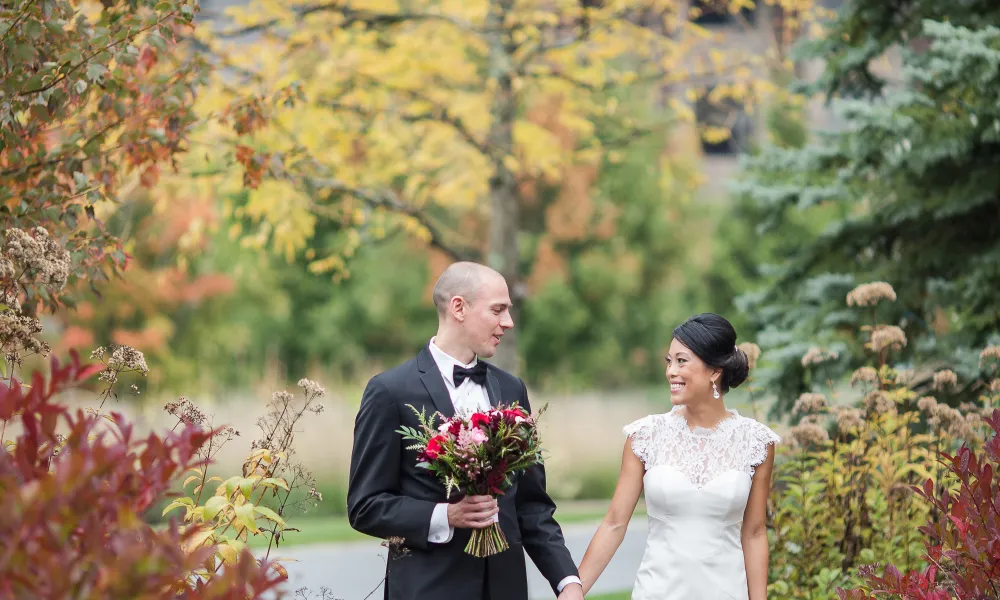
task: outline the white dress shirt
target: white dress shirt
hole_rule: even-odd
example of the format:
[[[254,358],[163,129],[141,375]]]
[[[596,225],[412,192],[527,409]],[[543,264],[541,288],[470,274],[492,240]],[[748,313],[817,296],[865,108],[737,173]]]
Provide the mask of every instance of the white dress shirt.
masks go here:
[[[431,338],[428,348],[443,378],[457,415],[489,410],[491,406],[486,388],[467,377],[459,387],[454,385],[453,371],[456,366],[471,368],[477,364],[478,358],[467,364],[462,363],[435,345],[435,338]],[[428,538],[428,542],[441,544],[450,542],[454,534],[454,529],[448,521],[448,503],[438,503],[432,514]],[[569,576],[560,581],[557,587],[559,593],[568,583],[582,583],[577,576]],[[493,519],[498,522],[498,515]]]

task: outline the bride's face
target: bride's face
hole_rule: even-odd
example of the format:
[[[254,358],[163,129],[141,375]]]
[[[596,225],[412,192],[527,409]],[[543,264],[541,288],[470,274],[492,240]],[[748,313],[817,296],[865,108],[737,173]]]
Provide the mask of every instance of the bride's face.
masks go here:
[[[671,400],[673,405],[687,405],[694,404],[712,397],[712,390],[713,376],[716,376],[716,370],[709,367],[693,352],[676,339],[672,339],[666,361],[666,375],[670,388]]]

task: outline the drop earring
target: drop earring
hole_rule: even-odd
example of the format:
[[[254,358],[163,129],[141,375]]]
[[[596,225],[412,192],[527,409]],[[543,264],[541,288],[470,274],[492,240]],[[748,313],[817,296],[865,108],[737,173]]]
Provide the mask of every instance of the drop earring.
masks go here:
[[[713,396],[715,399],[719,399],[720,395],[717,386],[716,388],[716,384],[713,380]]]

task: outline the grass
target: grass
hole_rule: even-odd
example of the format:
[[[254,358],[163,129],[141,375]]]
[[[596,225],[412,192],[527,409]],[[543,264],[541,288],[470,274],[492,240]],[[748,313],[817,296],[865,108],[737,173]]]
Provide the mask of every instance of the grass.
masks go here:
[[[623,591],[609,594],[604,594],[597,596],[588,596],[588,600],[631,600],[631,592],[627,591]]]
[[[287,533],[287,539],[282,539],[282,547],[301,546],[312,544],[359,541],[375,539],[352,529],[344,516],[317,516],[315,517],[294,517],[289,520],[288,526],[300,530]],[[556,514],[557,521],[562,525],[585,523],[597,523],[604,517],[607,502],[561,502]],[[266,548],[268,544],[266,536],[253,536],[249,541],[250,548]],[[645,516],[645,506],[641,502],[633,515]]]

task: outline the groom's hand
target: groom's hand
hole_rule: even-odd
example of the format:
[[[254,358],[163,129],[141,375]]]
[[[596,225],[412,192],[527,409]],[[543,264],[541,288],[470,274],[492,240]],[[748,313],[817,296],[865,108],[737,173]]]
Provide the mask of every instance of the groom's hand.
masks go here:
[[[498,512],[498,503],[492,496],[466,496],[461,501],[449,505],[447,513],[449,525],[459,528],[482,529],[487,527],[494,522],[493,518]]]

